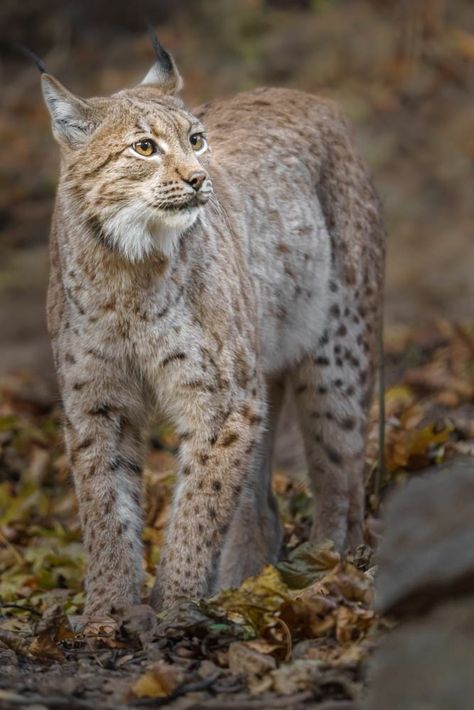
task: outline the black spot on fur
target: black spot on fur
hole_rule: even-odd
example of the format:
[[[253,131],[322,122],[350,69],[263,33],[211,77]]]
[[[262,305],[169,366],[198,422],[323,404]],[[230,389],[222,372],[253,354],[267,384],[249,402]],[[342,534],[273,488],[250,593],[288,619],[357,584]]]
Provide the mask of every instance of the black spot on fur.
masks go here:
[[[86,354],[91,355],[91,356],[104,362],[110,362],[109,358],[100,352],[94,349],[88,349],[87,351],[86,349]]]
[[[325,356],[319,356],[315,359],[315,363],[321,366],[328,366],[330,363],[329,359]]]
[[[83,450],[91,446],[93,442],[93,440],[90,436],[81,442],[75,447],[75,451]]]
[[[334,448],[329,446],[325,446],[324,450],[329,460],[333,463],[339,466],[342,462],[342,457],[339,452],[334,449]]]
[[[345,418],[339,422],[340,427],[346,431],[350,431],[354,429],[356,424],[356,422],[354,418],[350,417]]]
[[[212,507],[208,509],[208,513],[209,517],[211,520],[216,520],[217,518],[216,510]]]
[[[182,352],[178,352],[168,356],[161,363],[162,368],[171,362],[172,362],[176,360],[182,360],[186,359],[187,355],[186,354]]]
[[[118,454],[113,460],[110,466],[111,470],[125,469],[132,472],[137,474],[141,472],[141,466],[137,463]]]
[[[101,405],[96,406],[98,407],[93,408],[88,411],[88,414],[92,416],[101,416],[109,419],[112,409],[111,405],[103,404]]]
[[[231,445],[237,441],[239,437],[239,435],[235,432],[228,432],[223,438],[221,442],[221,446],[223,447],[227,447]]]
[[[321,336],[319,340],[319,346],[321,347],[325,345],[329,342],[329,334],[327,329],[326,329]]]

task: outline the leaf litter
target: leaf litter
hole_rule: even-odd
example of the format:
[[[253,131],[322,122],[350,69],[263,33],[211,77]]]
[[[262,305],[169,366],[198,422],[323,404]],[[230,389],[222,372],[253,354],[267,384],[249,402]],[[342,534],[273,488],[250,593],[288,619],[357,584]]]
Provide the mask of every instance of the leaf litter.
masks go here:
[[[5,377],[0,383],[0,674],[0,701],[5,707],[34,702],[71,707],[103,707],[175,705],[179,707],[294,707],[331,700],[343,707],[355,706],[365,687],[365,664],[388,622],[378,617],[373,608],[374,549],[377,512],[371,512],[371,484],[377,460],[377,404],[372,405],[367,467],[369,511],[365,544],[347,556],[340,556],[328,540],[316,546],[308,541],[310,498],[308,487],[282,470],[276,470],[275,487],[285,526],[284,555],[276,567],[266,566],[257,577],[246,579],[239,589],[223,591],[206,600],[185,600],[157,616],[147,604],[116,612],[113,624],[98,624],[94,638],[82,632],[84,556],[81,544],[76,502],[62,445],[59,411],[35,395],[35,384],[26,377]],[[452,456],[473,452],[473,328],[442,322],[424,332],[389,330],[386,340],[387,370],[385,464],[382,497],[411,476]],[[151,587],[167,520],[174,481],[176,438],[168,428],[160,428],[152,435],[152,448],[145,467],[146,507],[144,595]]]

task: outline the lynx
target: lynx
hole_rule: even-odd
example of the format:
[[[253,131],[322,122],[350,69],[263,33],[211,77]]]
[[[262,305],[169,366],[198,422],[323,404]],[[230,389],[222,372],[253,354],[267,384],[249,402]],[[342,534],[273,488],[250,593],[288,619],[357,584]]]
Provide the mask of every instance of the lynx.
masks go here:
[[[278,558],[282,534],[271,482],[272,444],[285,386],[293,393],[303,434],[314,503],[313,541],[331,538],[340,551],[362,542],[364,506],[363,467],[368,413],[375,368],[375,337],[381,313],[384,252],[384,234],[379,203],[367,172],[354,147],[345,121],[331,102],[296,90],[260,88],[189,111],[178,96],[183,84],[173,59],[156,41],[156,62],[140,84],[106,98],[79,99],[45,71],[42,76],[43,93],[61,155],[61,169],[50,239],[51,268],[48,301],[48,322],[64,411],[65,442],[73,473],[88,560],[86,616],[91,620],[140,601],[142,505],[141,475],[150,419],[158,411],[172,423],[180,439],[179,467],[171,515],[151,602],[157,608],[167,607],[184,596],[202,597],[220,588],[236,585]]]

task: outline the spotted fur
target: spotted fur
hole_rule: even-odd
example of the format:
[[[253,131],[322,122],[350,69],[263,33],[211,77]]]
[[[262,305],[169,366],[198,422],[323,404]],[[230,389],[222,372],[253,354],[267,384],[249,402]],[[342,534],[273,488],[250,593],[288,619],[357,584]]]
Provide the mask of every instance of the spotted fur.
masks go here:
[[[281,89],[260,89],[202,106],[190,114],[176,94],[181,82],[172,61],[148,74],[145,83],[107,98],[78,99],[50,75],[43,75],[43,89],[61,151],[61,171],[51,233],[51,271],[47,317],[64,408],[65,437],[74,477],[88,559],[86,612],[91,618],[140,600],[141,575],[141,476],[149,422],[157,408],[174,424],[181,441],[173,509],[152,600],[156,606],[167,605],[183,595],[204,596],[215,588],[235,584],[277,558],[281,539],[280,524],[271,486],[272,439],[285,383],[293,389],[304,435],[315,509],[312,539],[332,538],[340,549],[361,543],[363,516],[363,457],[374,369],[374,346],[382,302],[384,239],[379,204],[365,168],[355,150],[346,123],[332,103],[304,93]],[[133,143],[145,136],[159,143],[160,152],[151,159],[134,154]],[[190,132],[206,129],[210,150],[198,156],[189,143]],[[190,176],[201,173],[199,190],[193,187]]]

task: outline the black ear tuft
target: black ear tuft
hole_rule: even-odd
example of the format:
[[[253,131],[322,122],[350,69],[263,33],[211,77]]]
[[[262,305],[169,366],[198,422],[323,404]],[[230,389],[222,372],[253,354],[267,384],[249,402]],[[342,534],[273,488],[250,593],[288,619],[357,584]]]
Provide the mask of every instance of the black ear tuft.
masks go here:
[[[164,48],[161,44],[153,27],[150,22],[147,25],[150,37],[157,61],[163,68],[164,71],[169,72],[173,72],[173,64],[171,58],[169,54]]]
[[[15,46],[23,55],[32,60],[40,72],[42,74],[46,73],[46,69],[43,62],[33,51],[26,47],[18,43],[15,43]]]
[[[154,29],[149,23],[148,29],[155,55],[155,62],[147,74],[142,81],[140,85],[146,85],[154,88],[160,91],[164,94],[177,94],[183,86],[183,82],[172,55],[166,51],[159,41]]]

